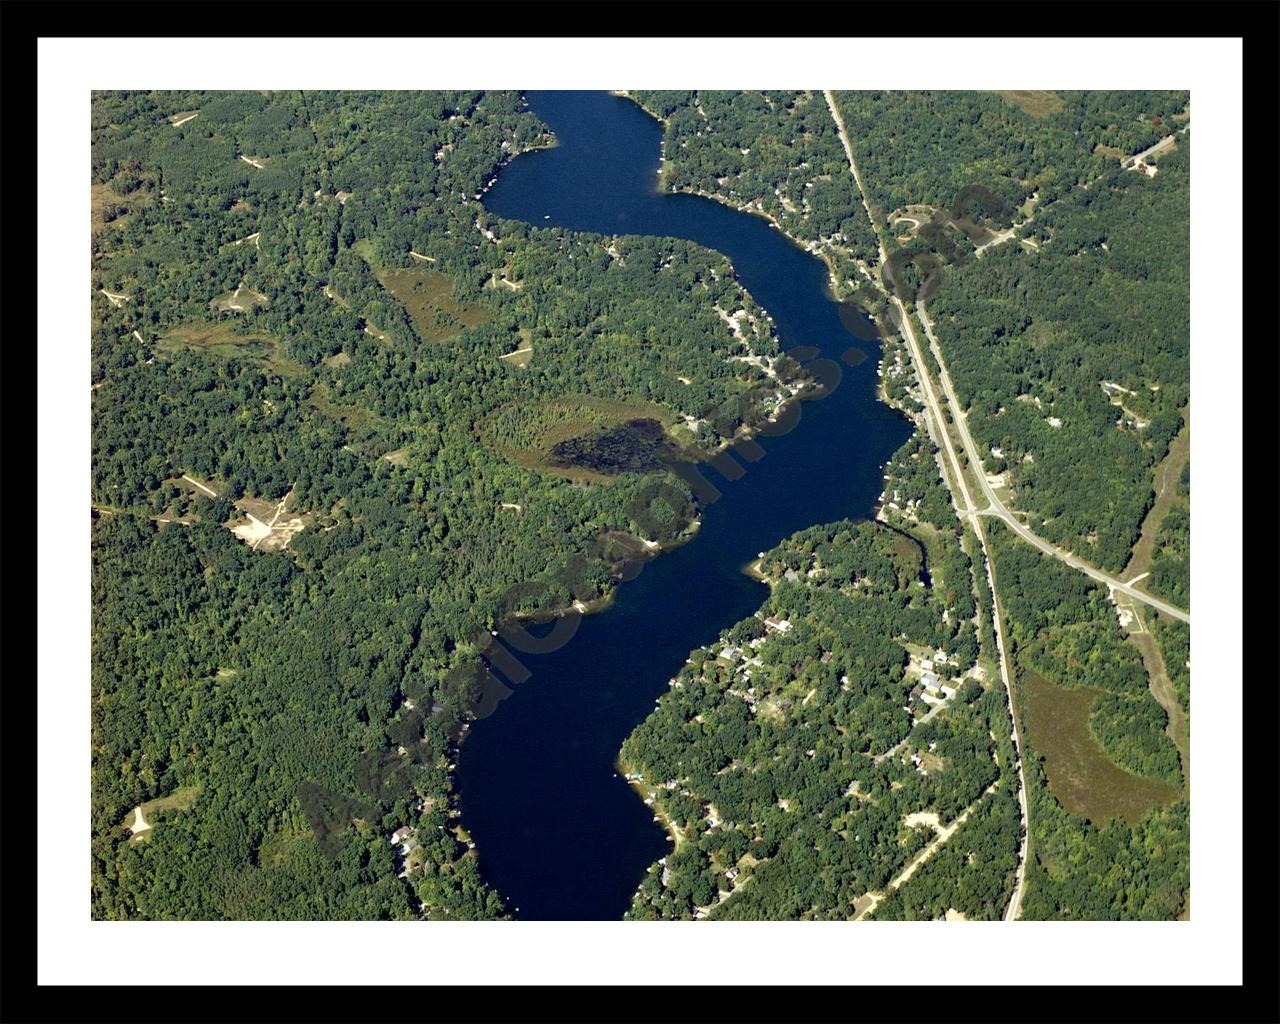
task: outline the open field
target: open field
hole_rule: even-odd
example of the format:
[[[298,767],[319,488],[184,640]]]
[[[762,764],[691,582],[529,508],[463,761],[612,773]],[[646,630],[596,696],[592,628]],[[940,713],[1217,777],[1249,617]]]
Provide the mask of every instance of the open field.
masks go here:
[[[1085,816],[1097,826],[1116,816],[1133,825],[1155,804],[1173,802],[1182,794],[1179,788],[1124,771],[1108,757],[1091,732],[1089,720],[1093,700],[1103,691],[1087,687],[1062,687],[1023,667],[1017,672],[1017,689],[1028,741],[1033,751],[1042,757],[1051,792],[1064,807]]]
[[[108,185],[91,185],[91,221],[92,233],[96,233],[108,224],[119,227],[124,225],[132,211],[151,205],[151,192],[139,190],[127,196],[123,196],[117,193]]]
[[[134,809],[121,824],[122,828],[132,831],[129,842],[133,844],[149,840],[151,831],[156,825],[155,817],[165,812],[189,810],[193,806],[199,791],[198,786],[186,786],[177,789],[166,796],[147,801]]]
[[[201,350],[220,358],[243,358],[283,375],[295,375],[303,372],[303,368],[283,354],[282,347],[278,341],[266,334],[256,333],[246,335],[237,333],[233,323],[192,323],[169,330],[158,339],[157,348],[162,353],[172,353],[184,348]]]
[[[557,463],[553,451],[559,445],[611,431],[638,420],[655,420],[669,427],[674,419],[669,411],[655,404],[637,402],[631,403],[584,396],[569,396],[562,398],[533,402],[513,402],[495,411],[476,426],[481,440],[509,460],[523,466],[583,480],[608,480],[610,476],[582,466],[568,466]]]
[[[1009,103],[1019,108],[1032,117],[1044,117],[1059,112],[1063,107],[1062,101],[1054,91],[1032,90],[996,90],[997,94]]]
[[[425,267],[383,270],[378,276],[384,287],[404,305],[410,314],[420,337],[425,341],[440,341],[455,337],[463,328],[479,326],[488,320],[488,313],[483,307],[457,303],[452,296],[452,283],[448,276]]]

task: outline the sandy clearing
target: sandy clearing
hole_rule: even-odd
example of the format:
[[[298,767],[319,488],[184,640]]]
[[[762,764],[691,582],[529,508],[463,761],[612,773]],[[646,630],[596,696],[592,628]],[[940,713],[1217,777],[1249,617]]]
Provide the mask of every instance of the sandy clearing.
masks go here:
[[[241,524],[232,528],[232,532],[255,548],[260,541],[270,536],[272,532],[271,526],[258,519],[251,514],[246,513],[251,523]]]
[[[245,155],[241,154],[239,158],[243,161],[253,166],[258,169],[264,169],[265,165],[264,164]]]
[[[522,513],[522,505],[517,503],[509,503],[503,502],[500,507],[503,509],[514,510]]]
[[[929,811],[918,811],[908,814],[904,819],[904,824],[909,828],[913,828],[920,824],[924,824],[936,830],[941,830],[939,815],[935,812]]]
[[[528,347],[521,348],[509,353],[505,354],[499,357],[501,360],[509,359],[524,354],[531,354],[533,351],[532,345]]]
[[[266,522],[245,509],[241,509],[250,521],[230,528],[237,537],[248,543],[253,550],[273,551],[285,548],[292,539],[305,528],[305,522],[301,517],[295,516],[284,522],[279,521],[293,495],[292,489],[276,505],[270,520]]]
[[[138,805],[134,811],[135,818],[133,824],[128,827],[132,835],[137,835],[147,830],[151,829],[151,825],[145,821],[143,817],[142,806]]]
[[[419,260],[431,263],[437,262],[436,258],[423,255],[411,250],[409,254],[410,256]]]
[[[132,333],[135,338],[141,343],[145,343],[144,339],[136,329]]]
[[[199,116],[198,112],[187,115],[179,120],[171,121],[171,125],[176,128]]]
[[[126,301],[130,300],[130,296],[123,294],[111,293],[104,289],[100,289],[100,293],[109,299],[113,305],[120,306]]]

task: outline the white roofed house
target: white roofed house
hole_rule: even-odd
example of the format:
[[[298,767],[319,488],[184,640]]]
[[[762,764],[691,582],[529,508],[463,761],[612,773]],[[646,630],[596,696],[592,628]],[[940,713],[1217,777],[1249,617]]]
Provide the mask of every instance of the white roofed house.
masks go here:
[[[932,672],[924,672],[921,677],[921,681],[927,691],[935,693],[939,692],[941,688],[939,678],[937,674]]]
[[[792,624],[788,620],[775,617],[767,617],[763,620],[766,627],[782,634],[786,634],[792,628]]]
[[[392,845],[399,845],[412,837],[413,829],[408,825],[399,827],[392,835],[390,841]]]

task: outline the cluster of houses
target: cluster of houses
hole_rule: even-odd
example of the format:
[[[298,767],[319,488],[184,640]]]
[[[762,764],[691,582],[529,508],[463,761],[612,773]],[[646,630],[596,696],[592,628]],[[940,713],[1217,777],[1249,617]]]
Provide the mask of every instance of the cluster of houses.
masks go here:
[[[919,660],[920,680],[923,690],[920,699],[926,703],[936,703],[944,701],[954,695],[955,689],[943,681],[936,670],[936,666],[947,666],[950,659],[945,651],[937,650],[932,657]]]
[[[751,679],[752,669],[761,667],[764,661],[755,653],[766,641],[765,636],[751,640],[746,646],[752,653],[748,654],[741,648],[727,644],[719,651],[717,657],[735,667],[733,682],[749,683]],[[744,700],[752,712],[756,711],[755,687],[749,686],[744,691],[731,686],[728,691]]]
[[[419,846],[412,826],[404,825],[393,832],[390,838],[391,845],[399,848],[398,854],[403,863],[401,871],[397,877],[406,878],[409,874],[411,869],[409,861],[409,854]]]
[[[898,489],[894,489],[890,500],[886,501],[887,489],[880,493],[878,500],[882,503],[881,513],[876,518],[883,518],[883,510],[886,509],[901,513],[908,518],[916,519],[918,514],[919,499],[909,499],[903,502]],[[891,479],[886,474],[885,480]]]
[[[903,360],[902,349],[899,347],[894,349],[894,358],[892,363],[888,363],[887,359],[883,361],[879,371],[879,376],[887,376],[892,379],[896,379],[902,376],[907,371]]]

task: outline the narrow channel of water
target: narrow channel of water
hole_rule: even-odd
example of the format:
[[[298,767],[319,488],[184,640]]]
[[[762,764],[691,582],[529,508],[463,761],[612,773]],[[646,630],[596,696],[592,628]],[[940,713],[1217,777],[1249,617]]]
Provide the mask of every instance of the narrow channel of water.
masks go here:
[[[783,350],[812,345],[836,361],[855,342],[869,357],[844,371],[840,384],[827,398],[802,403],[799,426],[783,436],[758,439],[767,453],[734,482],[704,470],[723,495],[702,509],[702,525],[693,541],[647,563],[637,578],[620,586],[608,610],[585,617],[567,646],[546,655],[519,654],[532,673],[490,716],[474,724],[458,758],[462,820],[476,842],[483,872],[521,919],[620,919],[648,865],[671,849],[667,835],[613,767],[622,741],[650,710],[693,648],[712,641],[720,630],[753,613],[768,595],[763,585],[743,573],[743,566],[796,530],[845,517],[867,517],[881,489],[883,464],[911,433],[907,420],[875,398],[879,353],[873,331],[829,298],[827,268],[762,219],[697,196],[657,193],[661,126],[630,101],[599,92],[529,92],[528,104],[556,134],[558,147],[522,155],[502,170],[484,205],[497,216],[580,231],[680,237],[717,250],[729,257],[744,287],[774,318]]]

